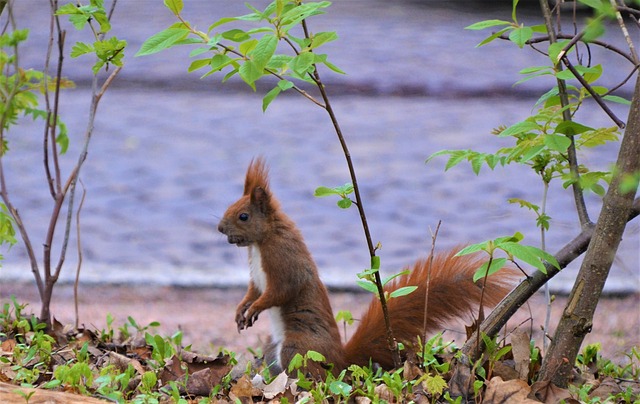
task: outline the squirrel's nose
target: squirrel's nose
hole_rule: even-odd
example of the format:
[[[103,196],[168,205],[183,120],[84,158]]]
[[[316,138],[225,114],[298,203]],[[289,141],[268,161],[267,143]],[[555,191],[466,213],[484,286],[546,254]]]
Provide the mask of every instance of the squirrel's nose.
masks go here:
[[[219,232],[224,234],[225,233],[224,231],[224,227],[222,223],[221,223],[219,224],[218,224],[217,228]]]

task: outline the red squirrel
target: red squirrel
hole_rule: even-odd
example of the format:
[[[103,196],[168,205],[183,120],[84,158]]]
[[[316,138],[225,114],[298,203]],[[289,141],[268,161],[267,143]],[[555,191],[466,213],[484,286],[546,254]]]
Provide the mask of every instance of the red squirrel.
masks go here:
[[[218,230],[227,236],[229,243],[248,248],[250,278],[247,293],[237,307],[235,319],[239,332],[252,326],[263,311],[269,311],[271,319],[271,338],[264,350],[264,358],[272,371],[278,372],[286,368],[296,353],[304,354],[310,350],[320,352],[326,359],[326,365],[311,364],[307,370],[320,376],[330,363],[338,372],[352,364],[365,365],[376,363],[386,369],[393,369],[393,358],[388,346],[380,299],[373,298],[357,329],[349,341],[343,346],[330,303],[327,290],[319,277],[316,265],[296,225],[283,211],[269,188],[268,170],[263,159],[259,158],[251,161],[247,171],[242,197],[228,208],[218,226]],[[428,301],[427,331],[436,330],[449,320],[471,315],[480,302],[482,290],[480,284],[474,283],[471,277],[483,262],[478,256],[455,256],[455,250],[435,256],[431,264]],[[385,287],[388,292],[404,286],[418,286],[417,290],[406,296],[391,299],[387,302],[392,330],[397,341],[410,344],[423,334],[426,286],[430,259],[417,261],[410,273],[399,277]],[[514,274],[507,271],[504,275],[488,277],[482,302],[487,306],[494,306],[510,291]]]

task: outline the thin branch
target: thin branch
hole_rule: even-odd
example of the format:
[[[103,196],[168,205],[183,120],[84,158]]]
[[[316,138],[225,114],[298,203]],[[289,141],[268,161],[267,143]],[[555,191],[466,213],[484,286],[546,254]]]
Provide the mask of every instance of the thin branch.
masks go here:
[[[65,233],[58,262],[53,276],[57,280],[63,265],[65,259],[71,227],[76,184],[80,173],[81,168],[88,154],[88,147],[93,133],[95,118],[98,106],[101,99],[107,89],[122,68],[120,65],[110,74],[101,87],[98,92],[97,85],[98,78],[95,74],[92,83],[93,94],[90,109],[84,144],[75,167],[68,179],[64,188],[63,199],[66,194],[66,190],[70,188],[65,229]]]
[[[86,190],[81,180],[79,180],[83,190],[82,195],[76,214],[76,229],[77,245],[78,261],[76,269],[76,277],[74,283],[74,295],[75,317],[75,328],[78,329],[79,325],[79,306],[78,302],[79,298],[78,292],[80,275],[81,270],[83,261],[83,257],[81,237],[80,214],[85,200],[86,194]]]
[[[604,112],[609,116],[620,129],[625,129],[625,123],[621,120],[615,114],[606,104],[600,95],[596,93],[588,82],[584,78],[575,68],[567,57],[563,56],[561,59],[563,63],[572,73],[575,77],[587,91],[592,97]]]
[[[428,306],[430,286],[431,278],[431,274],[433,263],[436,243],[438,234],[442,222],[443,221],[439,220],[435,230],[432,234],[431,239],[431,247],[428,264],[427,271],[427,275],[425,293],[425,306],[423,320],[423,333],[422,337],[423,349],[423,357],[422,362],[426,361],[427,322],[428,318]]]
[[[61,176],[60,165],[58,159],[58,155],[56,139],[57,124],[58,118],[59,106],[60,86],[62,75],[62,68],[64,57],[64,44],[66,33],[67,32],[58,30],[58,49],[59,55],[56,76],[56,86],[54,96],[54,106],[52,114],[52,121],[48,121],[46,125],[50,128],[51,146],[56,181],[56,192],[59,194],[61,190]]]
[[[626,27],[626,25],[622,16],[620,10],[617,10],[617,5],[615,0],[610,0],[611,5],[616,9],[616,18],[620,27],[621,31],[627,42],[631,54],[635,63],[638,64],[639,60],[632,40]]]

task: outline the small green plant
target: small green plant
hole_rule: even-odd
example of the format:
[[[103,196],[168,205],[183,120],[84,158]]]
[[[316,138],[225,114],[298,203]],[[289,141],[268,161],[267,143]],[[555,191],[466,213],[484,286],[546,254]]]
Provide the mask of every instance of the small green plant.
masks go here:
[[[438,356],[446,351],[446,350],[454,348],[452,342],[445,343],[442,336],[442,333],[437,333],[423,344],[419,338],[418,342],[419,354],[419,359],[421,362],[421,368],[427,371],[435,372],[437,374],[443,374],[449,371],[450,364],[441,360]]]
[[[160,323],[156,321],[153,321],[146,325],[139,325],[132,316],[127,316],[127,322],[118,328],[121,338],[125,339],[133,336],[139,334],[145,333],[152,328],[160,327]],[[109,315],[107,318],[107,322],[109,325]],[[113,319],[110,321],[113,322]]]
[[[159,335],[153,335],[147,332],[145,335],[145,340],[148,345],[152,347],[151,359],[154,361],[156,367],[161,368],[165,366],[167,360],[171,358],[176,352],[176,349],[172,342],[171,338],[166,338]]]

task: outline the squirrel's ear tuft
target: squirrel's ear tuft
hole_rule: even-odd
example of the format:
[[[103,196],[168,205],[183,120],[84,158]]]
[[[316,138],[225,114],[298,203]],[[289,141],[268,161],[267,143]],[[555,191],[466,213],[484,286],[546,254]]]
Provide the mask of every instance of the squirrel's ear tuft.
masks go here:
[[[259,186],[256,186],[251,193],[250,198],[251,204],[258,208],[261,213],[268,215],[272,212],[273,208],[272,203],[272,199],[269,191]]]
[[[252,160],[247,170],[244,188],[244,195],[251,195],[253,200],[253,193],[256,188],[263,188],[261,189],[269,195],[269,187],[268,168],[263,157],[259,157]]]

